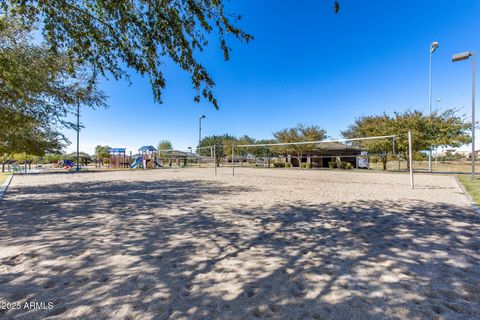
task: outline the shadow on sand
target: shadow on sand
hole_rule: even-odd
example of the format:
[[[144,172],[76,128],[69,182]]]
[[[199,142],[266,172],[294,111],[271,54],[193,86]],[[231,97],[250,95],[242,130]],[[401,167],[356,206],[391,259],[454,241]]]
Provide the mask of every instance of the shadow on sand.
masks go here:
[[[229,198],[256,190],[226,186],[219,182],[191,181],[164,181],[145,184],[119,182],[82,183],[48,186],[43,188],[13,187],[2,203],[0,218],[0,241],[6,253],[0,256],[0,301],[54,301],[52,310],[0,310],[0,316],[17,319],[70,318],[95,319],[111,318],[126,319],[253,319],[257,318],[292,319],[480,319],[480,222],[470,210],[450,205],[407,201],[398,203],[359,201],[318,205],[301,203],[268,207],[234,204]],[[23,248],[9,253],[8,248]]]

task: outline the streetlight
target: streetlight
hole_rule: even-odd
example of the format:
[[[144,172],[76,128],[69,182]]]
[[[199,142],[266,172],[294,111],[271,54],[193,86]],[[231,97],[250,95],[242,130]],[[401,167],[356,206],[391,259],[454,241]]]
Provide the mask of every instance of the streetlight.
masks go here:
[[[442,102],[441,101],[440,97],[439,99],[438,97],[436,100],[436,107],[435,111],[437,114],[438,110],[438,103]]]
[[[201,142],[201,131],[202,119],[205,119],[206,117],[207,116],[203,115],[199,117],[199,141],[198,146],[200,146]]]
[[[430,51],[429,57],[430,55],[429,70],[429,112],[431,116],[432,108],[432,55],[436,50],[439,46],[439,43],[436,41],[430,44],[430,48],[429,53]],[[429,168],[429,172],[432,172],[432,150],[431,146],[428,155],[429,159],[428,160]]]
[[[471,123],[472,136],[472,179],[475,179],[475,52],[466,51],[464,52],[452,55],[452,62],[455,62],[468,59],[470,57],[472,57],[472,125]]]

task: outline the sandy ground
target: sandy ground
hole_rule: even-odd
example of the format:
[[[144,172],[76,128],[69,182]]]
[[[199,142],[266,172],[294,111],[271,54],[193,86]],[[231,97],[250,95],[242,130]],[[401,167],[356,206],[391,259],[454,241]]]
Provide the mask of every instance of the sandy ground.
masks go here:
[[[280,319],[480,319],[480,221],[452,177],[416,175],[417,190],[409,190],[409,175],[302,170],[238,169],[233,178],[225,168],[214,178],[212,169],[194,169],[15,176],[0,209],[0,319],[246,319],[265,318]],[[18,303],[19,309],[12,309],[12,303]]]

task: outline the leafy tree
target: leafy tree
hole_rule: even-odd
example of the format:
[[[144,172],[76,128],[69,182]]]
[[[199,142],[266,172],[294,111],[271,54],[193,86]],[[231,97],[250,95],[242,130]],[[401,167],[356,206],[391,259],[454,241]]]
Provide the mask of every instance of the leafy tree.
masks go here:
[[[377,116],[363,116],[355,120],[354,124],[350,125],[347,130],[342,132],[342,136],[348,139],[368,137],[392,135],[394,134],[394,126],[393,128],[394,119],[385,114]],[[388,156],[393,153],[393,148],[392,139],[383,139],[379,140],[366,140],[353,143],[353,146],[360,146],[368,151],[371,155],[375,155],[379,157],[383,165],[383,170],[387,169]]]
[[[231,143],[237,141],[235,137],[228,134],[221,135],[215,135],[204,137],[201,141],[199,145],[200,148],[209,147],[214,145],[217,147],[215,148],[216,154],[214,155],[215,159],[216,165],[219,166],[220,160],[226,156],[231,155]],[[197,153],[203,156],[210,156],[210,149],[207,148],[203,149],[197,149]]]
[[[109,150],[111,149],[108,145],[100,146],[102,145],[97,145],[94,150],[96,158],[100,160],[103,165],[104,159],[109,159],[110,155],[110,154]]]
[[[236,26],[242,16],[226,13],[222,0],[181,0],[97,1],[63,0],[48,1],[32,0],[27,1],[5,0],[1,2],[5,12],[20,16],[29,27],[40,26],[45,41],[53,52],[65,51],[68,55],[68,60],[74,63],[88,64],[93,69],[92,80],[99,76],[112,75],[116,80],[129,77],[127,70],[134,70],[142,75],[149,77],[155,100],[161,103],[161,93],[166,84],[162,68],[168,58],[190,74],[192,83],[196,91],[195,101],[199,101],[201,96],[209,101],[218,109],[218,104],[212,92],[214,82],[198,58],[198,52],[202,52],[208,44],[209,33],[216,32],[225,61],[229,59],[231,49],[226,42],[232,37],[247,42],[254,38]]]
[[[399,137],[397,140],[397,145],[398,151],[402,153],[405,159],[408,159],[408,140],[406,134],[409,130],[412,132],[412,153],[413,155],[422,150],[427,150],[434,145],[446,147],[449,146],[454,147],[458,147],[471,141],[469,133],[470,124],[457,115],[455,109],[451,109],[440,113],[432,113],[432,115],[427,116],[418,111],[407,111],[403,113],[395,113],[395,117],[394,126],[395,132]]]
[[[0,16],[0,71],[0,135],[0,160],[4,163],[13,153],[25,153],[35,156],[41,156],[50,152],[59,152],[67,140],[59,129],[63,127],[74,127],[66,119],[69,114],[76,112],[76,103],[97,106],[104,106],[105,95],[97,90],[94,82],[86,83],[81,77],[85,75],[81,65],[71,65],[66,54],[50,52],[45,46],[32,44],[30,30],[24,26],[20,20],[4,14]],[[70,77],[69,73],[72,68],[77,68],[77,78]]]
[[[0,161],[2,164],[2,171],[4,171],[4,165],[7,160],[12,159],[13,155],[18,153],[38,156],[42,156],[47,152],[58,152],[65,146],[60,136],[60,134],[44,123],[37,118],[14,111],[10,109],[3,109],[0,113],[0,139]]]
[[[157,150],[168,150],[173,149],[172,143],[168,140],[161,140],[158,144]]]
[[[419,111],[415,111],[395,112],[393,118],[387,115],[375,116],[369,116],[358,118],[346,131],[342,132],[343,136],[347,138],[353,138],[373,136],[392,135],[398,135],[395,139],[395,150],[404,156],[408,161],[408,141],[407,132],[412,131],[412,152],[413,156],[423,150],[427,150],[432,146],[448,146],[457,147],[470,142],[469,130],[470,124],[457,115],[455,110],[451,109],[440,113],[433,113],[430,115],[425,115]],[[391,140],[374,140],[362,142],[369,152],[380,155],[384,169],[386,171],[387,155],[393,151]]]
[[[275,151],[275,147],[264,146],[260,146],[258,147],[253,147],[249,149],[249,152],[255,156],[257,158],[266,158],[268,162],[268,167],[270,167],[270,158],[278,155]],[[272,139],[260,139],[262,140],[257,140],[255,143],[260,145],[265,144],[272,144],[277,142],[276,140]]]
[[[79,155],[80,163],[87,165],[92,160],[90,155],[84,152],[79,152]],[[63,160],[69,160],[73,162],[76,162],[77,160],[77,153],[75,152],[71,152],[73,153],[63,155]]]
[[[302,142],[305,141],[320,141],[325,139],[326,135],[326,131],[315,125],[307,126],[299,123],[296,127],[292,128],[283,129],[278,131],[273,134],[276,140],[280,143]],[[295,145],[279,146],[272,149],[277,153],[286,155],[289,154],[296,154],[300,157],[304,152],[312,151],[316,148],[315,144],[301,144],[299,145]]]
[[[247,135],[243,135],[231,143],[230,142],[230,147],[232,143],[235,145],[248,145],[253,144],[255,143],[255,139]],[[250,153],[250,148],[243,147],[241,148],[235,148],[238,149],[234,152],[238,155],[244,158]],[[232,155],[231,154],[231,146],[228,154]]]
[[[84,82],[88,75],[85,69],[79,64],[72,65],[66,54],[59,52],[53,52],[43,45],[32,44],[30,29],[25,29],[21,21],[6,15],[0,15],[0,71],[0,105],[2,110],[8,110],[21,113],[35,118],[44,125],[74,127],[73,123],[66,121],[68,114],[76,114],[77,103],[94,107],[105,106],[105,96],[101,91],[97,90],[95,82]],[[68,75],[73,69],[77,73],[75,78]]]
[[[49,153],[44,156],[44,161],[47,163],[52,163],[57,162],[63,159],[63,155],[60,153]]]
[[[163,140],[159,141],[157,148],[158,151],[160,156],[164,155],[166,154],[165,150],[169,150],[173,149],[172,143],[168,140]],[[161,151],[162,150],[164,151]]]
[[[461,117],[457,115],[458,110],[452,109],[448,109],[441,113],[433,113],[429,120],[430,120],[429,126],[432,137],[431,145],[443,147],[451,146],[449,147],[458,147],[464,144],[471,143],[470,128],[471,130],[471,123],[465,120]]]

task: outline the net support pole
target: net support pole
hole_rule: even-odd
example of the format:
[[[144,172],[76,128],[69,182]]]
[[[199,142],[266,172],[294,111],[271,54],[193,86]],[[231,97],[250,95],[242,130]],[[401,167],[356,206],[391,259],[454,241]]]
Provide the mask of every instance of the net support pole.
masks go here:
[[[232,149],[231,148],[232,154],[232,159],[231,157],[232,163],[232,176],[234,176],[234,146],[233,143],[231,147]]]
[[[217,175],[216,158],[216,148],[214,144],[211,148],[212,157],[213,161],[214,169],[214,173],[215,177]]]
[[[408,131],[408,143],[409,161],[409,165],[410,179],[411,189],[414,189],[414,182],[413,169],[412,150],[412,140],[411,131]]]

